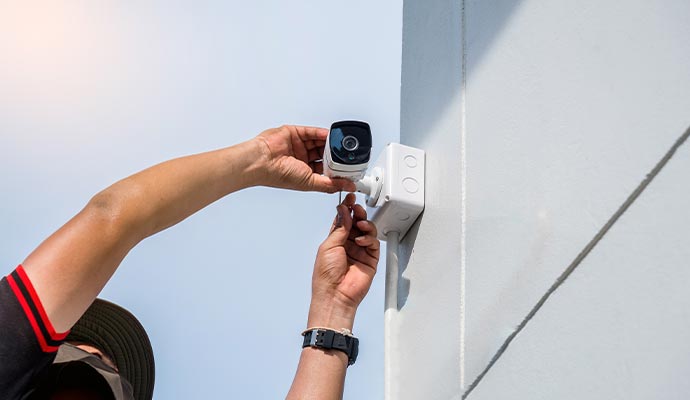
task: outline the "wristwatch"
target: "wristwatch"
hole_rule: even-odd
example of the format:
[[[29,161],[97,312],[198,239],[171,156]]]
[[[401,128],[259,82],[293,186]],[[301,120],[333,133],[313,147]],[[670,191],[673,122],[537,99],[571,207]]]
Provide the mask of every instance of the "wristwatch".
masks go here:
[[[358,345],[359,341],[356,337],[332,330],[320,328],[314,328],[304,332],[303,348],[310,347],[325,349],[333,349],[341,351],[347,354],[348,358],[348,366],[354,364],[357,358],[358,352]]]

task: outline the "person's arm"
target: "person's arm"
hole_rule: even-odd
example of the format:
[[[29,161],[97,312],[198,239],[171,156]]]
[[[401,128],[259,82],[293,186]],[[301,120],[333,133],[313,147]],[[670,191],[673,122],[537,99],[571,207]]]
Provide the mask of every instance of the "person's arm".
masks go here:
[[[380,246],[375,225],[366,219],[367,215],[363,207],[355,204],[355,194],[348,194],[342,204],[338,206],[338,214],[328,237],[319,248],[312,278],[312,296],[308,319],[307,328],[322,327],[339,331],[344,328],[352,331],[357,308],[369,290],[376,271],[379,258]],[[339,350],[323,350],[318,348],[306,347],[302,351],[297,371],[287,399],[308,399],[321,400],[342,399],[345,374],[348,364],[348,356]]]
[[[267,130],[252,140],[225,149],[174,159],[147,169],[114,184],[93,197],[83,210],[35,249],[22,264],[33,285],[56,332],[68,331],[94,300],[129,251],[143,239],[177,223],[209,204],[235,191],[252,186],[261,185],[291,189],[333,192],[343,189],[353,191],[353,183],[341,180],[334,180],[320,175],[322,168],[320,162],[328,129],[291,126]]]

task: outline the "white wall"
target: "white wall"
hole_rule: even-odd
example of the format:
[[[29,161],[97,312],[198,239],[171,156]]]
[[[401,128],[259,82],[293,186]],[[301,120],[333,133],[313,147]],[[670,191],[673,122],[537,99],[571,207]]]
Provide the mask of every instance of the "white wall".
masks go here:
[[[426,151],[425,212],[417,225],[406,235],[401,244],[401,273],[398,303],[401,311],[396,325],[397,335],[393,340],[399,344],[400,354],[396,359],[398,384],[394,385],[393,399],[426,399],[431,393],[440,399],[458,398],[461,390],[461,347],[462,267],[461,254],[462,232],[462,213],[459,200],[461,196],[461,147],[462,100],[460,93],[462,85],[462,67],[461,10],[459,1],[405,1],[403,9],[403,51],[401,99],[401,143],[421,148]]]
[[[401,366],[401,398],[418,398],[422,392],[439,399],[457,398],[482,372],[503,343],[552,284],[623,203],[690,124],[690,3],[682,1],[628,2],[506,0],[505,1],[406,1],[404,9],[401,140],[428,150],[427,208],[414,243],[408,242],[413,254],[405,273],[410,280],[409,297],[399,316],[405,328],[400,336],[409,356],[423,361],[434,341],[424,335],[429,327],[444,341],[455,343],[432,364],[411,363]],[[686,143],[657,177],[521,332],[467,398],[681,398],[689,389],[684,377],[690,370],[690,357],[685,339],[690,332],[689,296],[684,291],[690,281],[688,272],[690,223],[690,147]],[[452,16],[457,23],[438,24],[440,16]],[[445,36],[430,33],[448,25]],[[456,148],[463,143],[464,165]],[[450,79],[438,70],[456,73]],[[449,369],[446,360],[458,361]],[[444,41],[451,34],[454,44]],[[418,375],[429,379],[413,381]]]

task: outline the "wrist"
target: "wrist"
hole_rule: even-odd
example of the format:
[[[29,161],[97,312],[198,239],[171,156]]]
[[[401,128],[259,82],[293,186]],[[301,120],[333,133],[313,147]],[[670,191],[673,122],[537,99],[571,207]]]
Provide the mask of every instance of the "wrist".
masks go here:
[[[329,328],[335,330],[347,329],[352,331],[356,312],[356,308],[342,305],[336,304],[331,301],[320,301],[312,298],[308,317],[307,328],[320,327]]]
[[[235,173],[238,171],[233,171],[233,175],[241,177],[243,187],[250,187],[263,185],[267,174],[267,163],[268,158],[267,154],[268,150],[267,146],[257,138],[254,138],[238,144],[234,147],[239,151],[243,167],[240,174]]]
[[[330,329],[324,328],[311,328],[301,333],[304,337],[303,342],[303,348],[310,347],[326,351],[335,350],[347,355],[347,365],[351,365],[355,363],[359,352],[359,341],[349,330],[343,329],[341,332]]]

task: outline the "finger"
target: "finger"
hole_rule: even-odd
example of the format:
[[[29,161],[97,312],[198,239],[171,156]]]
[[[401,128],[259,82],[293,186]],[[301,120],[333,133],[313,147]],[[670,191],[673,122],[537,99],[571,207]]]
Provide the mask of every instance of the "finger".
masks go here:
[[[322,245],[327,249],[339,246],[343,246],[348,240],[349,233],[352,225],[352,219],[348,207],[342,204],[336,207],[337,211],[337,215],[334,219],[330,233]]]
[[[367,215],[366,210],[360,205],[358,204],[353,207],[353,214],[354,218],[356,221],[365,220],[367,219]]]
[[[356,196],[353,194],[355,193],[348,193],[345,198],[342,202],[343,205],[345,205],[350,209],[355,205],[356,201]]]
[[[349,232],[352,228],[353,222],[352,217],[351,204],[354,200],[348,194],[343,200],[336,208],[337,214],[334,220],[334,227],[338,227],[344,223],[344,218],[348,216],[348,221],[349,223],[347,228]]]
[[[314,173],[310,178],[309,186],[307,190],[329,193],[334,193],[338,191],[353,192],[356,190],[355,184],[348,179],[332,178]],[[321,174],[323,171],[323,167],[321,167]],[[318,172],[314,169],[311,169],[315,172]]]
[[[321,149],[322,152],[326,142],[325,140],[312,140],[310,141],[305,142],[305,146],[308,150],[317,149]]]
[[[319,175],[323,174],[323,163],[318,161],[314,161],[310,163],[310,167],[311,167],[313,172]]]
[[[340,191],[349,191],[349,186],[347,186],[347,181],[354,186],[354,183],[348,180],[335,179],[322,175],[323,169],[322,163],[319,168],[315,163],[312,169],[315,173],[310,176],[307,190],[329,193],[334,193]]]
[[[380,246],[380,242],[378,238],[378,234],[376,226],[370,221],[358,221],[356,224],[356,229],[353,228],[352,231],[359,231],[363,234],[354,238],[355,242],[359,245],[367,247],[368,254],[377,258],[379,257]]]
[[[376,250],[380,249],[380,242],[375,236],[371,235],[367,235],[363,236],[360,236],[355,238],[355,243],[359,246],[367,248],[371,250]]]
[[[362,220],[364,221],[357,221],[356,224],[357,229],[364,233],[370,234],[374,236],[378,235],[377,229],[374,223],[370,221],[366,220]]]
[[[318,160],[322,158],[322,156],[317,149],[313,148],[315,149],[308,150],[308,161],[311,162]]]
[[[355,183],[348,179],[344,178],[331,178],[331,179],[333,183],[338,189],[339,190],[347,192],[354,192],[356,191],[356,187]]]
[[[354,251],[359,252],[356,254],[361,254],[357,257],[362,258],[366,258],[368,261],[371,257],[370,263],[375,263],[379,261],[380,255],[380,241],[376,240],[366,247],[361,246],[354,241],[351,241],[352,245],[357,247]]]
[[[370,279],[374,277],[377,271],[378,260],[374,259],[361,260],[351,257],[347,257],[348,264],[353,265],[354,269],[360,271],[366,275]]]
[[[294,135],[290,135],[291,146],[294,157],[304,162],[308,162],[308,152],[304,144],[298,136]]]
[[[321,140],[325,141],[328,135],[329,130],[325,128],[305,126],[291,126],[295,131],[303,143],[309,140]]]
[[[359,221],[362,222],[368,222],[364,229],[360,230],[353,227],[352,232],[359,231],[359,234],[352,239],[358,244],[362,246],[370,248],[376,250],[380,249],[380,242],[377,236],[377,231],[374,225],[368,221]]]
[[[354,241],[356,237],[362,236],[362,235],[366,234],[357,228],[356,224],[354,224],[351,229],[350,232],[349,236],[349,240]]]
[[[361,247],[352,241],[348,241],[345,245],[345,249],[348,259],[368,266],[375,269],[378,262],[378,257],[377,253],[368,251],[367,248]]]

